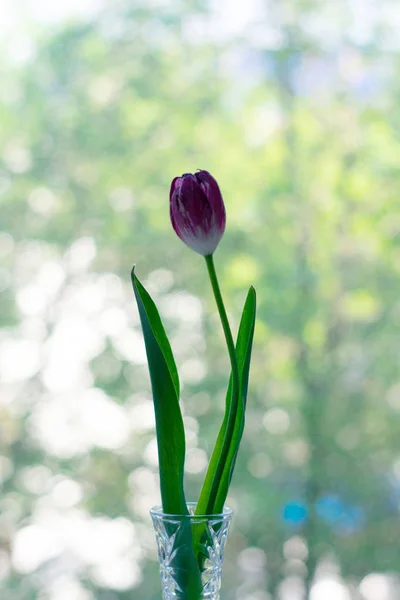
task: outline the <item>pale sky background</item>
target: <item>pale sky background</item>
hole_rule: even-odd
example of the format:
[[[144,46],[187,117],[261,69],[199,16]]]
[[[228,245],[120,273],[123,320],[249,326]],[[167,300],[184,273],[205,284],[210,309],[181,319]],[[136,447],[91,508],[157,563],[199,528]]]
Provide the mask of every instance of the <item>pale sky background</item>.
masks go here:
[[[15,63],[20,63],[29,58],[33,50],[33,41],[36,36],[41,36],[47,29],[71,20],[90,19],[95,18],[103,8],[110,4],[109,0],[69,0],[61,2],[57,2],[50,0],[1,0],[0,5],[0,46],[3,56]],[[209,20],[205,29],[199,21],[195,26],[197,35],[202,38],[207,33],[222,39],[231,35],[239,34],[250,25],[260,18],[265,10],[265,2],[261,0],[250,0],[234,3],[229,0],[215,0],[215,9],[211,33]],[[165,5],[173,0],[147,0],[146,5]]]
[[[400,46],[400,8],[398,0],[333,0],[335,1],[322,3],[317,13],[302,17],[302,27],[305,32],[315,38],[322,48],[335,51],[343,42],[344,37],[351,42],[363,44],[369,41],[373,29],[378,23],[383,25],[387,31],[380,41],[383,50],[398,50]],[[30,58],[34,49],[34,39],[50,33],[54,25],[61,25],[66,21],[95,18],[103,8],[111,5],[111,0],[1,0],[0,5],[0,48],[3,58],[15,64],[21,63]],[[279,44],[279,33],[274,28],[274,19],[291,21],[292,5],[290,0],[285,4],[271,0],[212,0],[213,14],[205,19],[196,14],[189,26],[192,39],[197,35],[199,38],[210,37],[221,41],[235,35],[244,35],[253,45],[272,48]],[[173,3],[173,0],[143,0],[143,4],[157,6]]]
[[[53,2],[49,0],[3,0],[0,4],[0,32],[3,40],[11,35],[21,31],[27,23],[53,24],[62,22],[63,20],[95,17],[98,12],[109,4],[108,0],[70,0],[62,2]],[[229,0],[215,0],[215,13],[221,27],[221,33],[237,33],[263,11],[266,3],[261,0],[248,0],[244,2],[233,3]],[[168,4],[170,0],[149,0],[145,5],[163,5]]]

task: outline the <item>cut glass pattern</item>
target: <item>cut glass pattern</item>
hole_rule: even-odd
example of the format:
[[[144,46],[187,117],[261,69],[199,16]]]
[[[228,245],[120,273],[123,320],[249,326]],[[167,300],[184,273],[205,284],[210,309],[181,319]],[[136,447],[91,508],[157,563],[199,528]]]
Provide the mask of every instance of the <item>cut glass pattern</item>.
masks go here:
[[[223,515],[198,516],[194,515],[195,504],[188,504],[190,516],[165,515],[160,507],[151,510],[152,518],[157,540],[163,600],[219,600],[223,559],[225,546],[232,514],[232,510],[225,508]]]

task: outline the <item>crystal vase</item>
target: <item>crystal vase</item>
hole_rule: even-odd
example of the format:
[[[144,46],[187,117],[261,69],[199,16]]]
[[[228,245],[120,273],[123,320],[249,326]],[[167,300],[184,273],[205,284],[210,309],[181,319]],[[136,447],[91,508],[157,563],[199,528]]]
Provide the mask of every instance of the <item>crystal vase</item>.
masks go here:
[[[196,503],[187,503],[189,515],[171,515],[163,513],[162,507],[154,507],[150,512],[157,539],[163,600],[219,600],[220,596],[222,567],[224,555],[224,550],[232,515],[232,510],[225,506],[223,514],[211,515],[194,515]]]

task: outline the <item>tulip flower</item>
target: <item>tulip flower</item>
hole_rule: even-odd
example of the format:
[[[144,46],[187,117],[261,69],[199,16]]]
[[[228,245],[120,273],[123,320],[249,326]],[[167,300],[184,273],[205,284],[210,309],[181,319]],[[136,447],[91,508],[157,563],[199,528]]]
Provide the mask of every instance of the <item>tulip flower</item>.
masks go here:
[[[231,367],[225,405],[225,413],[210,460],[195,510],[195,515],[201,518],[192,525],[192,519],[182,519],[179,552],[175,550],[169,559],[180,598],[187,600],[200,600],[209,584],[205,586],[201,575],[209,571],[204,550],[208,533],[206,516],[222,514],[228,492],[244,427],[247,390],[255,322],[256,301],[254,288],[250,288],[245,302],[235,345],[225,308],[214,263],[214,253],[224,233],[226,218],[224,202],[216,180],[205,169],[193,174],[186,173],[172,181],[170,192],[170,216],[173,227],[179,238],[189,247],[204,257],[225,338]],[[180,388],[178,372],[171,347],[156,306],[149,294],[137,278],[133,268],[131,276],[143,330],[153,395],[158,450],[161,494],[163,512],[167,515],[189,517],[189,507],[186,502],[184,486],[185,435],[183,420],[180,407]]]
[[[218,184],[208,171],[200,170],[194,174],[187,173],[173,179],[170,190],[170,216],[173,227],[179,238],[189,247],[204,257],[213,293],[220,318],[229,357],[231,370],[226,398],[225,413],[196,507],[196,515],[220,514],[223,509],[236,460],[238,450],[243,431],[252,342],[254,331],[256,303],[254,289],[250,288],[243,311],[237,338],[235,344],[228,319],[214,263],[214,253],[225,231],[226,216],[224,203]],[[139,309],[145,341],[151,379],[155,409],[162,503],[164,512],[170,514],[187,514],[183,482],[185,447],[183,422],[179,405],[179,379],[171,348],[156,307],[148,293],[132,271],[132,282]]]
[[[208,256],[213,254],[221,239],[225,229],[226,218],[225,207],[218,184],[208,171],[202,170],[194,174],[187,173],[175,178],[172,182],[170,192],[170,216],[173,227],[179,238],[189,247],[203,256]]]
[[[205,257],[207,268],[223,329],[231,365],[231,385],[224,422],[206,477],[196,510],[200,510],[207,514],[213,511],[218,504],[219,490],[226,474],[227,463],[232,464],[231,450],[234,444],[235,427],[240,409],[240,375],[234,341],[228,320],[214,264],[213,254],[224,232],[226,219],[225,208],[218,184],[208,171],[201,170],[194,174],[185,174],[172,180],[170,192],[170,216],[174,230],[184,243],[192,249]]]

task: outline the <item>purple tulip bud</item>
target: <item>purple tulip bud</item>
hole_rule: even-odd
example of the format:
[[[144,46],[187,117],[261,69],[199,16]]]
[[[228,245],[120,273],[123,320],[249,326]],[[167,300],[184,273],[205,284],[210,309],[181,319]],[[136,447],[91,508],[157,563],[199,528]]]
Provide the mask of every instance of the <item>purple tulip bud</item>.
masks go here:
[[[170,217],[174,230],[183,242],[193,250],[204,256],[213,254],[221,239],[225,229],[226,218],[225,207],[219,187],[215,179],[205,169],[193,174],[184,174],[180,177],[175,177],[171,184],[170,197]]]

